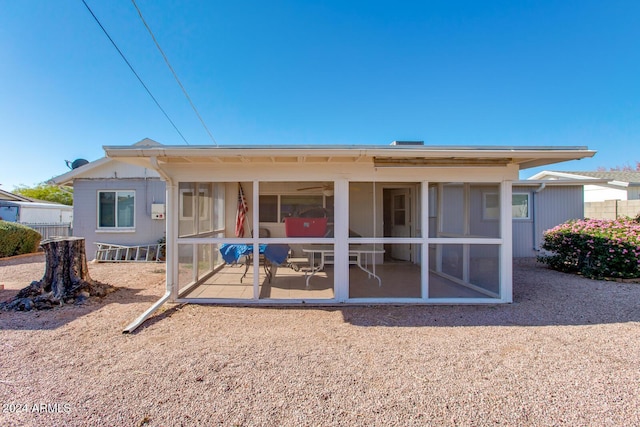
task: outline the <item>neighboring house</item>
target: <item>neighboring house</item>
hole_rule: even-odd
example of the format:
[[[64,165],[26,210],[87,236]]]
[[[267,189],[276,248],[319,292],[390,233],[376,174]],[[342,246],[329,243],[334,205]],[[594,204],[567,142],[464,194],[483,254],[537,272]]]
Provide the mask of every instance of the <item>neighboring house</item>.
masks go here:
[[[73,235],[85,238],[85,245],[88,259],[93,259],[97,248],[96,243],[105,243],[123,245],[143,245],[155,243],[165,235],[164,205],[165,201],[165,184],[154,169],[128,164],[106,157],[78,167],[62,175],[52,178],[49,182],[56,185],[74,187],[73,218]],[[155,141],[144,139],[133,146],[144,147],[158,145]],[[152,210],[158,210],[161,214],[152,215]]]
[[[543,171],[529,178],[531,180],[576,180],[584,183],[584,202],[599,202],[609,200],[636,200],[640,199],[640,172],[626,171],[589,171],[577,172]]]
[[[73,208],[67,205],[36,200],[20,195],[0,190],[0,219],[7,221],[32,224],[70,224],[72,221],[72,214]]]
[[[398,144],[389,146],[105,146],[106,157],[155,170],[167,181],[167,294],[135,323],[137,324],[167,299],[184,302],[259,304],[482,303],[512,302],[513,213],[524,217],[532,201],[520,196],[514,205],[513,185],[522,169],[593,156],[595,152],[582,147],[440,147]],[[231,246],[240,255],[259,250],[267,261],[246,264],[246,271],[225,263]],[[287,248],[290,257],[285,261],[269,257],[269,247]]]
[[[28,202],[33,200],[26,197],[16,194],[5,191],[1,189],[0,190],[0,201],[8,200],[9,201],[24,201]]]
[[[31,199],[23,196],[0,190],[0,220],[20,223],[28,226],[34,229],[40,233],[43,239],[45,239],[55,236],[69,236],[71,232],[71,227],[73,215],[73,207],[67,205]]]
[[[73,207],[66,205],[54,203],[25,201],[18,201],[0,200],[0,219],[7,221],[29,224],[71,224],[73,215]]]

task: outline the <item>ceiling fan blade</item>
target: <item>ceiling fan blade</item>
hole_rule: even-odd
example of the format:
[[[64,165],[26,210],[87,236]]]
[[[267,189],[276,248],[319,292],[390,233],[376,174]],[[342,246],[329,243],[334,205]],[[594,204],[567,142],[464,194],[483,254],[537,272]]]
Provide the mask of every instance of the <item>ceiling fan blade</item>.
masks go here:
[[[326,186],[314,186],[312,187],[298,188],[297,191],[300,191],[314,189],[322,189]]]

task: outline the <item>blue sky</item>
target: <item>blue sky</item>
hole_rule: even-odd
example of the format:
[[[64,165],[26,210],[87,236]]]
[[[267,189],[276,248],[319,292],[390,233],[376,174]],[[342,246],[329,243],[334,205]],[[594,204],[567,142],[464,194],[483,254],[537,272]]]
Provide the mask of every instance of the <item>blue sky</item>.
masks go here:
[[[594,158],[547,167],[558,170],[588,170],[640,162],[640,1],[323,1],[247,1],[243,2],[136,0],[139,7],[218,144],[388,144],[394,140],[421,140],[434,145],[481,145],[586,146],[599,152]],[[79,158],[94,160],[104,156],[102,145],[129,145],[147,137],[169,145],[185,143],[141,86],[80,0],[40,1],[0,1],[0,185],[9,192],[18,184],[33,185],[68,171],[64,161]],[[85,0],[190,145],[213,144],[163,60],[130,1]],[[523,179],[541,169],[522,171]]]

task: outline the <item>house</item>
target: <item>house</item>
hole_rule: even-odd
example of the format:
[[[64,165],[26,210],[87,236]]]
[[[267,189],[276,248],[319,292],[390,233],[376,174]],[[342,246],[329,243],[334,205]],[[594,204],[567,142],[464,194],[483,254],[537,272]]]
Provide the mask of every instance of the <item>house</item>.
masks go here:
[[[128,164],[106,157],[90,163],[80,162],[82,166],[52,179],[51,183],[64,186],[75,186],[74,194],[76,211],[75,235],[85,237],[88,258],[92,259],[96,253],[96,244],[129,245],[152,244],[164,236],[164,219],[158,220],[157,215],[149,214],[150,210],[159,207],[164,213],[164,183],[156,171],[142,166]],[[513,220],[513,257],[531,257],[538,253],[544,231],[567,220],[583,217],[582,180],[555,180],[551,183],[531,180],[513,182],[512,210]],[[106,226],[99,216],[106,213],[92,207],[100,205],[99,198],[105,196],[105,191],[120,190],[137,192],[139,204],[143,200],[139,196],[144,194],[148,199],[150,184],[153,188],[151,206],[146,202],[138,207],[136,203],[133,215],[136,226],[132,228],[123,223],[121,227]],[[133,146],[163,146],[155,141],[146,138]],[[263,221],[260,226],[263,231],[278,233],[268,221]],[[397,142],[396,145],[412,145],[407,142]],[[553,204],[553,209],[544,208]]]
[[[578,172],[542,171],[530,177],[529,180],[571,180],[584,182],[584,202],[600,202],[608,200],[636,200],[640,199],[640,172],[636,171],[586,171]]]
[[[167,182],[167,294],[126,329],[132,330],[165,301],[204,303],[276,304],[467,303],[507,303],[512,301],[512,216],[516,207],[523,216],[524,206],[513,206],[512,189],[521,169],[594,156],[595,152],[582,147],[445,147],[414,144],[382,146],[105,146],[106,157],[155,171]],[[287,249],[286,260],[269,256],[269,249]]]
[[[164,216],[165,184],[154,169],[128,164],[115,159],[105,157],[98,160],[84,164],[77,162],[80,166],[50,180],[51,184],[73,187],[74,191],[73,216],[73,235],[85,238],[85,245],[88,259],[94,259],[98,243],[125,245],[140,245],[153,244],[164,237],[166,228]],[[149,139],[145,139],[133,145],[135,147],[146,147],[160,144]]]

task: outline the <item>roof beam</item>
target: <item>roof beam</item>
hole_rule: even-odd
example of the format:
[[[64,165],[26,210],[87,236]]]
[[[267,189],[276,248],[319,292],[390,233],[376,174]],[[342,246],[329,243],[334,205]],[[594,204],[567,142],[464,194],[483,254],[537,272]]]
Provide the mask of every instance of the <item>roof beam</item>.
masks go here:
[[[414,167],[418,166],[425,167],[433,167],[470,166],[474,167],[483,166],[491,167],[500,166],[506,166],[514,161],[509,158],[411,158],[382,158],[376,157],[373,164],[377,167]]]

